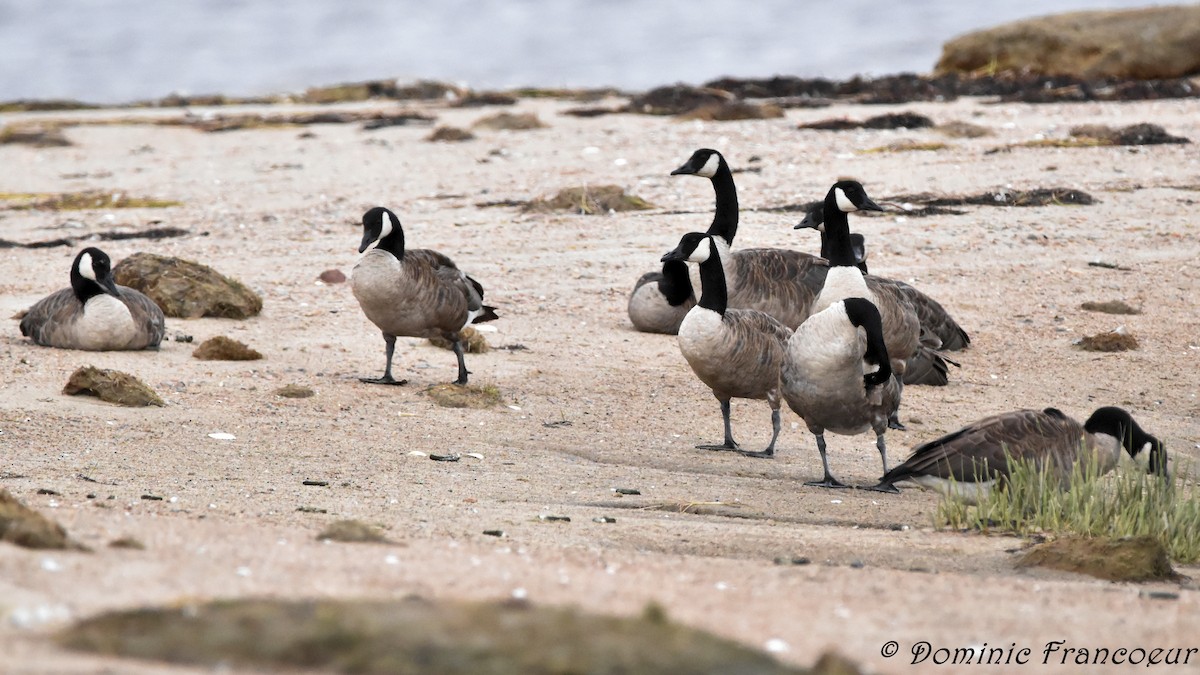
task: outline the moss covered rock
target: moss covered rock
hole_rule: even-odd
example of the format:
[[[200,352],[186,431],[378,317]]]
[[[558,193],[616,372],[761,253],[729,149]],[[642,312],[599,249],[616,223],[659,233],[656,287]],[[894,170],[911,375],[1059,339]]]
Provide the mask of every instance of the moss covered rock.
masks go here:
[[[73,372],[62,392],[68,395],[86,395],[95,396],[104,401],[130,407],[165,406],[164,401],[148,386],[135,377],[124,372],[90,366],[84,366]]]
[[[113,270],[116,282],[144,293],[157,303],[167,317],[186,318],[209,317],[243,319],[257,315],[262,309],[262,298],[237,281],[227,277],[202,264],[182,259],[141,252],[123,259]]]

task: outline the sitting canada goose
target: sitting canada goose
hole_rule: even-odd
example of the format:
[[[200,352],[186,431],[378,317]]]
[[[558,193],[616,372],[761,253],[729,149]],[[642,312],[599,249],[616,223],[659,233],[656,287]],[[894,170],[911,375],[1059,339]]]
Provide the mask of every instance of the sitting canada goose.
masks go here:
[[[883,475],[881,485],[907,480],[973,504],[985,499],[993,487],[1009,477],[1009,458],[1028,461],[1051,472],[1066,487],[1076,464],[1086,461],[1096,461],[1095,470],[1102,474],[1116,467],[1122,447],[1133,457],[1146,450],[1149,456],[1149,472],[1167,476],[1167,453],[1163,443],[1140,428],[1127,411],[1117,407],[1100,407],[1082,425],[1054,407],[1041,410],[1023,409],[986,417],[950,434],[918,446],[905,462]]]
[[[946,360],[921,341],[922,333],[917,312],[907,297],[892,284],[868,280],[856,266],[850,239],[847,212],[861,210],[883,210],[867,196],[861,184],[852,180],[842,180],[835,183],[828,192],[824,204],[825,235],[828,241],[829,268],[825,281],[811,307],[813,313],[819,312],[832,303],[847,297],[864,297],[874,304],[882,317],[884,337],[893,368],[902,382],[907,382],[905,375],[909,369],[919,370],[922,382],[928,384],[946,384]],[[893,420],[893,426],[901,427],[897,420]]]
[[[739,451],[748,456],[769,458],[774,456],[774,446],[780,432],[780,371],[785,345],[792,331],[768,315],[756,310],[727,308],[726,286],[716,236],[690,232],[682,238],[677,248],[663,256],[663,262],[686,261],[700,263],[701,299],[687,314],[679,328],[678,339],[681,352],[695,373],[711,390],[720,403],[724,426],[724,443],[720,445],[698,445],[703,449]],[[773,434],[767,447],[761,452],[742,451],[731,435],[730,399],[735,398],[766,399],[771,408]]]
[[[672,260],[663,263],[661,272],[648,272],[639,279],[628,301],[627,312],[636,329],[642,332],[677,334],[680,325],[687,313],[696,303],[686,263]]]
[[[798,327],[788,342],[781,372],[783,395],[790,408],[800,416],[816,439],[824,471],[823,481],[807,481],[806,485],[833,488],[848,487],[832,476],[827,457],[824,435],[826,430],[843,435],[856,435],[871,430],[876,434],[876,443],[885,472],[888,468],[884,435],[900,404],[901,385],[893,373],[883,333],[883,323],[878,309],[868,300],[858,297],[849,297],[837,301],[810,317]],[[894,487],[882,483],[870,489],[897,492]]]
[[[98,248],[90,247],[81,251],[74,260],[70,275],[71,287],[59,290],[34,304],[20,322],[21,333],[40,345],[58,348],[96,351],[157,349],[165,335],[165,323],[163,311],[148,297],[136,290],[115,284],[110,257]]]
[[[907,297],[916,310],[923,330],[936,337],[940,344],[934,348],[949,351],[956,351],[969,347],[970,337],[966,332],[936,300],[908,284],[901,281],[879,277],[870,277],[869,282],[883,283],[892,285]],[[810,210],[802,220],[794,229],[813,228],[821,233],[821,256],[828,258],[828,239],[825,233],[823,210],[823,205]],[[853,233],[851,238],[856,264],[863,273],[867,275],[865,240],[861,234]],[[915,382],[905,381],[910,384]]]
[[[407,380],[394,380],[391,370],[396,336],[442,338],[451,341],[458,365],[457,384],[466,384],[468,379],[460,333],[467,325],[497,319],[494,308],[483,304],[484,289],[477,281],[458,269],[448,257],[436,251],[424,249],[405,249],[404,234],[398,217],[387,208],[373,207],[362,216],[364,232],[358,252],[367,252],[354,267],[352,275],[352,290],[366,316],[382,331],[386,346],[386,368],[381,378],[359,378],[368,383],[402,385]]]

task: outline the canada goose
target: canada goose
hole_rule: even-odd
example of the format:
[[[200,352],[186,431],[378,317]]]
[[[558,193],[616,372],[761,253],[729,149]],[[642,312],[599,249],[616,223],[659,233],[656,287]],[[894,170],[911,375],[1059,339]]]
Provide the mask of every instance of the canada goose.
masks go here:
[[[677,248],[663,256],[662,262],[686,261],[699,263],[701,284],[700,302],[690,309],[679,328],[678,339],[681,352],[700,380],[709,387],[720,403],[724,426],[724,443],[720,445],[698,445],[703,449],[739,451],[748,456],[767,458],[773,457],[775,443],[780,432],[780,370],[786,343],[792,331],[767,314],[756,310],[727,308],[726,283],[715,236],[691,232],[682,238]],[[760,452],[743,451],[731,436],[730,399],[735,398],[766,399],[771,408],[773,434],[767,447]]]
[[[856,266],[850,240],[848,212],[860,210],[882,210],[866,193],[861,184],[852,180],[840,180],[829,189],[824,202],[824,223],[828,242],[829,268],[823,284],[809,311],[818,313],[833,302],[848,297],[864,297],[874,304],[882,317],[884,337],[894,370],[903,382],[911,382],[905,376],[910,369],[919,374],[921,383],[944,385],[947,380],[946,360],[921,341],[922,333],[917,312],[907,297],[892,284],[864,276]],[[894,426],[899,426],[898,421],[893,420]]]
[[[70,275],[71,287],[57,291],[34,304],[20,322],[21,333],[37,344],[56,348],[101,351],[158,348],[165,334],[165,322],[162,310],[148,297],[136,290],[114,283],[110,257],[98,248],[90,247],[82,250],[74,259]]]
[[[941,342],[937,349],[952,351],[964,349],[970,345],[970,337],[966,332],[949,314],[940,303],[921,291],[902,281],[880,277],[870,277],[869,282],[889,284],[905,295],[916,310],[923,330],[935,336]],[[794,229],[813,228],[821,233],[821,256],[828,258],[828,238],[825,232],[823,210],[823,205],[810,210],[802,220]],[[851,233],[851,242],[857,266],[867,275],[865,240],[861,234]]]
[[[710,179],[715,193],[715,215],[707,233],[713,235],[722,259],[728,292],[728,304],[731,308],[756,309],[772,316],[785,326],[794,329],[808,316],[810,306],[823,282],[827,267],[824,261],[816,256],[787,249],[763,248],[743,249],[729,252],[737,232],[739,220],[738,199],[732,173],[724,157],[716,150],[703,148],[695,151],[683,165],[673,171],[670,175],[696,175]]]
[[[825,234],[823,214],[823,205],[819,205],[808,211],[799,224],[795,225],[793,229],[801,229],[810,228],[819,232],[821,245],[820,254],[822,258],[829,259],[829,246],[828,239]],[[865,238],[862,234],[852,233],[850,237],[856,266],[861,270],[864,275],[868,274],[867,259],[867,253],[865,245]]]
[[[663,263],[661,272],[648,272],[639,279],[628,301],[627,312],[636,329],[642,332],[676,334],[683,319],[696,302],[686,263],[674,260]]]
[[[985,499],[993,487],[1009,477],[1009,458],[1028,461],[1047,469],[1065,485],[1069,482],[1073,468],[1082,461],[1095,460],[1098,473],[1105,473],[1116,467],[1122,446],[1133,458],[1143,451],[1149,452],[1149,473],[1167,476],[1167,453],[1163,443],[1140,428],[1127,411],[1112,406],[1098,408],[1083,425],[1053,407],[1040,410],[1023,409],[986,417],[950,434],[918,446],[906,461],[883,475],[881,485],[907,480],[973,504]]]
[[[373,207],[362,216],[364,234],[358,251],[366,253],[353,268],[352,290],[364,313],[382,332],[386,345],[386,365],[384,375],[378,378],[360,378],[363,382],[403,386],[408,380],[395,380],[391,372],[396,336],[443,338],[452,343],[458,366],[457,384],[466,384],[468,380],[460,331],[469,324],[497,319],[495,308],[483,304],[484,289],[477,281],[457,268],[448,257],[436,251],[425,249],[405,249],[403,229],[397,216],[385,207]]]
[[[884,435],[899,406],[902,387],[893,373],[883,333],[883,324],[879,311],[870,301],[860,297],[849,297],[834,302],[802,323],[788,341],[781,372],[783,395],[790,408],[803,419],[809,431],[815,436],[824,471],[823,481],[807,481],[806,485],[833,488],[849,487],[833,477],[829,469],[824,434],[826,430],[843,435],[857,435],[870,430],[874,432],[883,467],[887,472],[887,456]],[[870,489],[896,493],[896,488],[882,483]]]

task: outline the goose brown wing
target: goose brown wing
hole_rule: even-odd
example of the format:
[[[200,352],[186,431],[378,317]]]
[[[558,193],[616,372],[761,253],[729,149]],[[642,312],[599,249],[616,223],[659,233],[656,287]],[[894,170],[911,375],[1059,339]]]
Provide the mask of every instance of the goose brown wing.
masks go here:
[[[785,249],[754,248],[735,251],[732,255],[737,277],[729,288],[729,307],[757,309],[770,315],[789,328],[794,329],[807,318],[810,307],[823,286],[828,269],[827,262],[815,256]]]
[[[1008,475],[1008,457],[1039,461],[1078,444],[1083,432],[1081,425],[1053,408],[1040,411],[1024,409],[987,417],[952,433],[917,447],[905,462],[889,471],[883,480],[893,482],[916,476],[931,476],[963,482],[975,482],[979,476],[985,479],[996,473]]]
[[[966,332],[949,314],[942,305],[928,295],[908,284],[897,280],[879,277],[868,277],[868,279],[875,279],[879,284],[892,286],[905,297],[917,313],[920,325],[941,341],[940,349],[954,351],[966,348],[970,343],[970,337]]]
[[[64,288],[49,295],[35,303],[27,312],[20,322],[21,335],[31,338],[35,344],[48,346],[54,344],[56,332],[72,324],[82,311],[82,306],[71,288]]]
[[[161,308],[147,296],[137,290],[123,286],[118,286],[121,300],[129,309],[134,321],[137,326],[139,348],[158,347],[165,335],[165,319]]]

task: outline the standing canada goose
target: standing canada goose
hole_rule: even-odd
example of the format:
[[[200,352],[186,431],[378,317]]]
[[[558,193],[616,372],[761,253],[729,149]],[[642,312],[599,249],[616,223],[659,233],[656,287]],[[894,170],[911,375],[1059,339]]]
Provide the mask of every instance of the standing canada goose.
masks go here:
[[[870,282],[856,266],[850,239],[848,212],[860,210],[882,210],[866,193],[861,184],[852,180],[841,180],[830,187],[824,202],[825,235],[828,241],[829,269],[822,287],[811,308],[812,313],[819,312],[832,303],[847,297],[864,297],[874,304],[882,317],[884,337],[894,370],[903,382],[909,382],[905,375],[910,369],[919,374],[921,383],[943,385],[948,381],[946,360],[921,341],[922,333],[917,312],[906,296],[890,283]],[[899,426],[898,421],[893,420],[894,426]]]
[[[907,480],[973,504],[985,499],[997,482],[1003,483],[1010,475],[1009,459],[1028,461],[1052,473],[1064,487],[1069,483],[1074,466],[1092,460],[1099,474],[1107,473],[1117,465],[1122,447],[1133,457],[1145,450],[1149,456],[1149,472],[1167,476],[1167,453],[1163,443],[1140,428],[1127,411],[1111,406],[1098,408],[1083,425],[1053,407],[1040,410],[1023,409],[986,417],[950,434],[918,446],[905,462],[883,475],[881,485]]]
[[[448,257],[436,251],[425,249],[405,249],[403,230],[397,216],[385,207],[373,207],[362,216],[364,234],[358,252],[367,252],[353,268],[352,290],[364,313],[382,332],[386,345],[386,367],[381,378],[360,378],[363,382],[403,386],[408,380],[394,380],[391,372],[396,336],[442,338],[451,341],[458,365],[457,384],[466,384],[468,380],[460,331],[468,325],[497,319],[494,308],[483,304],[484,289],[477,281],[458,269]]]
[[[724,426],[724,443],[720,445],[698,445],[703,449],[736,451],[749,456],[767,458],[774,457],[774,446],[780,432],[780,371],[786,343],[792,331],[767,314],[756,310],[727,308],[727,290],[716,237],[707,234],[689,233],[682,238],[677,248],[663,256],[662,261],[686,261],[700,263],[701,299],[687,314],[679,328],[678,339],[681,352],[699,379],[708,386],[720,403]],[[735,398],[766,399],[771,408],[773,434],[767,447],[760,452],[743,451],[731,436],[730,399]]]
[[[628,301],[627,311],[631,321],[638,331],[676,335],[683,319],[696,302],[686,263],[672,260],[663,263],[661,272],[648,272],[639,279]]]
[[[165,323],[163,311],[148,297],[136,290],[115,284],[110,257],[98,248],[90,247],[81,251],[73,261],[70,277],[72,287],[59,290],[34,304],[20,322],[21,333],[40,345],[58,348],[97,351],[157,349],[165,335]]]
[[[970,343],[970,337],[965,331],[936,300],[905,282],[881,277],[869,277],[868,282],[892,285],[907,298],[916,310],[923,330],[936,337],[941,344],[935,348],[948,351],[955,351],[967,348]],[[825,232],[823,210],[823,205],[810,210],[802,220],[794,229],[813,228],[821,233],[821,256],[828,258],[828,238]],[[861,234],[854,233],[850,236],[856,264],[863,273],[867,275],[865,240]],[[915,382],[905,381],[910,384]]]
[[[763,248],[745,249],[729,252],[738,229],[739,211],[735,182],[725,158],[716,150],[704,148],[698,150],[680,167],[672,171],[670,175],[694,175],[710,179],[715,193],[715,215],[707,234],[712,235],[721,255],[727,285],[729,308],[755,309],[769,314],[785,326],[794,329],[808,316],[810,306],[821,286],[827,269],[825,262],[816,256],[787,249]]]
[[[893,373],[883,333],[883,324],[879,311],[870,301],[860,297],[849,297],[837,301],[807,319],[789,338],[781,372],[783,395],[790,408],[800,416],[816,439],[824,471],[823,480],[807,482],[806,485],[833,488],[849,487],[833,477],[829,468],[824,434],[826,430],[843,435],[855,435],[873,430],[883,466],[887,472],[887,459],[884,435],[899,406],[902,387]],[[896,493],[895,487],[881,483],[871,489]]]

